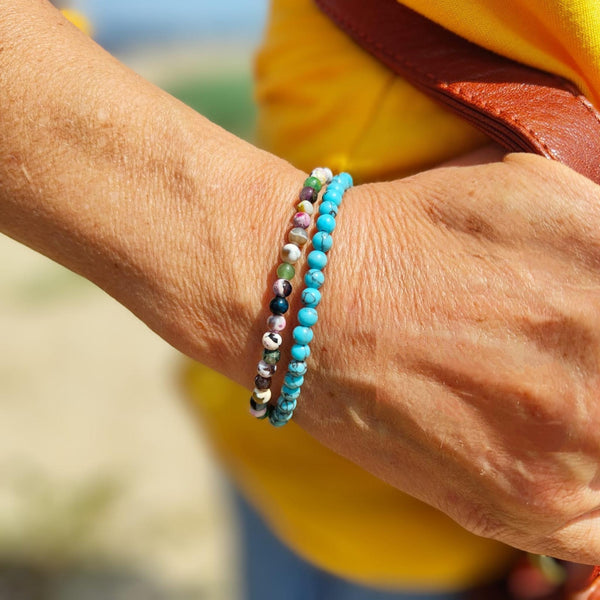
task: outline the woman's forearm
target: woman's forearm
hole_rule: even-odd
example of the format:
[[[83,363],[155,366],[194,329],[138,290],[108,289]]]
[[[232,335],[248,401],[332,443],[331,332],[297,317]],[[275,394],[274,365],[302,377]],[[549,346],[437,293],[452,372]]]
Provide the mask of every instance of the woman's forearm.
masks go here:
[[[275,263],[276,243],[288,218],[294,191],[300,184],[302,175],[286,163],[239,140],[131,72],[63,19],[48,2],[37,0],[12,0],[0,14],[0,227],[3,232],[41,252],[98,284],[181,350],[226,373],[234,362],[239,366],[239,354],[233,354],[234,343],[243,348],[247,337],[252,335],[264,291],[264,276]]]
[[[345,195],[333,247],[328,255],[326,299],[320,306],[310,367],[296,415],[298,423],[324,443],[399,488],[443,510],[472,531],[528,549],[580,561],[600,561],[598,398],[600,375],[600,216],[597,186],[561,165],[535,157],[516,156],[486,165],[435,169],[405,180],[355,188]],[[282,236],[304,175],[284,162],[231,136],[123,67],[68,24],[45,0],[5,1],[0,18],[0,229],[99,284],[177,348],[240,382],[251,382]]]

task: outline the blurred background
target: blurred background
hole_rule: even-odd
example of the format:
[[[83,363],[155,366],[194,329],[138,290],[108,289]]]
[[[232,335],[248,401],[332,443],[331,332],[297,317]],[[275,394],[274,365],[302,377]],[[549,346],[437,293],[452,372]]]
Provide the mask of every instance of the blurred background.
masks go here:
[[[0,235],[0,355],[0,600],[234,600],[239,599],[235,524],[223,482],[177,388],[178,354],[119,305],[85,280]],[[76,0],[56,3],[84,27],[91,27],[93,38],[126,64],[234,133],[251,140],[255,112],[252,97],[252,58],[266,20],[267,0]]]

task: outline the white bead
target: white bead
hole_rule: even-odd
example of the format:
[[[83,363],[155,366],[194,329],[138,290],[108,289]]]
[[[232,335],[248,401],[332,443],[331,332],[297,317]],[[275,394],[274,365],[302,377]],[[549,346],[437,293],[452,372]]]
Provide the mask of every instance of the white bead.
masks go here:
[[[271,398],[271,389],[259,390],[258,388],[254,388],[252,395],[252,398],[259,404],[265,404],[269,402]]]
[[[264,348],[268,350],[277,350],[281,346],[282,342],[282,336],[275,332],[266,332],[262,338],[262,343]]]
[[[292,243],[288,243],[283,246],[281,253],[281,258],[285,263],[293,264],[297,262],[301,255],[301,250],[297,245]]]
[[[267,325],[272,332],[278,332],[284,330],[286,326],[286,318],[282,315],[270,315],[267,320]]]
[[[316,177],[320,181],[323,186],[327,183],[330,183],[333,177],[333,173],[329,168],[325,167],[317,167],[311,172],[311,176]]]
[[[299,212],[304,212],[308,214],[308,215],[312,215],[314,211],[314,205],[310,202],[306,200],[299,202],[296,207]]]
[[[291,229],[288,236],[289,241],[298,245],[298,246],[302,246],[308,242],[308,235],[305,229],[300,227],[296,227]]]
[[[266,378],[270,378],[275,373],[277,369],[277,365],[270,365],[263,360],[260,360],[257,366],[257,374],[261,376]]]

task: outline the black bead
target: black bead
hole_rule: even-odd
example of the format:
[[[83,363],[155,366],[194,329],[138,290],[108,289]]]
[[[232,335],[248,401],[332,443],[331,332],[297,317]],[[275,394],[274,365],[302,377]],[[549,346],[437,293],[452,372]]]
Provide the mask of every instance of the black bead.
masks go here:
[[[288,311],[289,306],[288,302],[285,298],[279,297],[274,297],[270,303],[269,307],[271,311],[274,315],[281,315]]]
[[[260,410],[265,406],[258,404],[251,396],[250,401],[250,403],[251,407],[255,410]]]
[[[271,386],[272,381],[271,378],[266,378],[259,375],[257,375],[254,380],[255,386],[257,389],[262,390],[269,389]]]

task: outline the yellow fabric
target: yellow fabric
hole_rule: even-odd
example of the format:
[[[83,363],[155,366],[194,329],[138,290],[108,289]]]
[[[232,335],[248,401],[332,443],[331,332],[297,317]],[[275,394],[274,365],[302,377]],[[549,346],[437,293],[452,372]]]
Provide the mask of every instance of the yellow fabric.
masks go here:
[[[598,107],[600,103],[600,2],[596,0],[475,0],[402,0],[404,4],[460,35],[482,46],[519,61],[561,75],[575,82],[591,101]]]
[[[61,9],[62,15],[82,31],[88,35],[92,35],[92,27],[90,22],[84,14],[78,11],[71,9]]]
[[[245,413],[249,393],[202,366],[190,365],[186,373],[187,388],[218,451],[239,485],[283,540],[308,560],[342,576],[378,586],[427,590],[464,588],[492,577],[511,560],[511,551],[499,544],[469,535],[443,515],[384,484],[324,448],[291,423],[282,431],[254,421]],[[257,63],[257,96],[259,100],[259,143],[287,159],[306,171],[319,163],[350,171],[360,181],[404,176],[479,146],[486,140],[465,123],[437,106],[362,52],[317,11],[311,0],[273,0],[272,16]],[[407,4],[451,29],[491,49],[569,77],[582,84],[592,100],[600,95],[600,4],[595,0],[410,0]]]
[[[265,43],[257,59],[256,67],[259,110],[258,144],[285,158],[304,170],[310,170],[314,164],[326,164],[335,171],[346,170],[358,181],[396,178],[438,163],[483,144],[486,139],[463,122],[439,107],[354,45],[351,40],[315,8],[311,0],[275,0]]]

